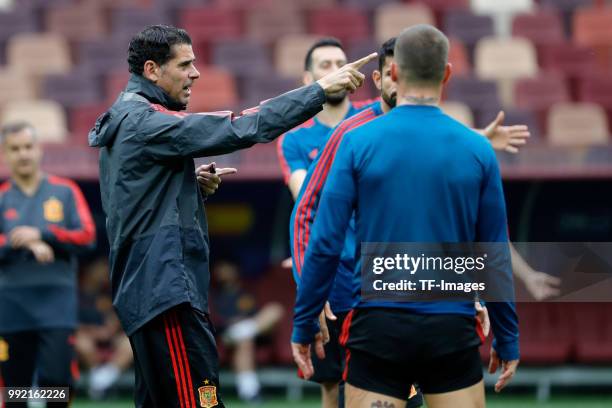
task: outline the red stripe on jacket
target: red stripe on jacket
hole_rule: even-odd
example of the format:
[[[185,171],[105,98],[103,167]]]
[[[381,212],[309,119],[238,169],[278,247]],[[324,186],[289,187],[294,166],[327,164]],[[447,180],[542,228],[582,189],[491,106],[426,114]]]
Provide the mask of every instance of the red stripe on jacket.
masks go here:
[[[94,242],[95,238],[95,225],[88,205],[81,191],[73,181],[55,176],[48,176],[49,183],[55,185],[61,185],[70,188],[74,198],[78,216],[81,224],[81,229],[71,230],[54,225],[49,225],[49,231],[55,236],[58,241],[65,243],[79,245],[88,245]]]
[[[299,201],[295,216],[294,225],[293,243],[294,247],[294,255],[296,263],[296,270],[299,276],[303,265],[303,260],[309,239],[311,214],[315,204],[316,199],[319,195],[327,178],[336,153],[341,141],[346,133],[364,124],[377,117],[375,112],[371,107],[353,116],[340,124],[332,134],[326,144],[320,159],[317,163],[312,177],[309,182],[305,192]]]

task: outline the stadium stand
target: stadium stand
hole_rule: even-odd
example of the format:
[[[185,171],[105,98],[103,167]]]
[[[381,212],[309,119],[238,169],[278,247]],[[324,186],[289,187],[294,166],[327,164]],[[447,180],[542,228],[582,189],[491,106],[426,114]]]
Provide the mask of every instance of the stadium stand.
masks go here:
[[[580,45],[584,45],[593,47],[597,54],[598,62],[602,69],[608,69],[612,46],[612,6],[607,7],[600,7],[582,8],[577,10],[574,15],[573,22],[573,33],[575,42]]]
[[[565,35],[563,29],[563,24],[560,16],[557,10],[549,9],[537,10],[531,13],[519,14],[515,16],[512,22],[512,36],[526,38],[530,40],[536,47],[540,48],[561,43],[565,41]]]
[[[370,26],[367,14],[362,10],[358,8],[337,8],[320,8],[312,10],[308,14],[307,25],[310,33],[317,35],[336,37],[345,43],[361,41],[370,37]]]
[[[490,16],[473,14],[472,12],[460,10],[461,11],[453,11],[446,13],[443,21],[442,28],[449,37],[454,39],[458,39],[465,45],[471,56],[475,46],[478,41],[486,37],[490,37],[494,35],[494,24],[493,20]]]
[[[262,43],[255,40],[246,40],[230,40],[217,42],[213,44],[211,54],[211,60],[212,64],[226,69],[230,72],[239,77],[252,76],[260,74],[269,74],[273,71],[268,50]]]
[[[497,35],[504,37],[510,36],[511,31],[511,23],[513,16],[519,13],[531,11],[534,7],[534,0],[498,0],[494,1],[482,0],[471,0],[471,6],[474,11],[479,14],[485,14],[490,15],[494,18]]]
[[[49,8],[45,15],[45,23],[46,29],[50,32],[60,34],[70,41],[103,38],[108,30],[104,16],[96,3],[90,2],[77,5],[69,5],[62,7]]]
[[[201,112],[222,110],[226,110],[237,105],[238,103],[237,86],[234,78],[230,72],[220,67],[202,67],[198,68],[201,75],[206,80],[195,81],[192,88],[192,97],[189,106],[190,112]]]
[[[305,33],[305,23],[303,15],[297,9],[285,7],[279,7],[273,14],[267,9],[262,9],[254,10],[247,15],[246,28],[247,36],[255,40],[268,44],[272,43],[283,36]]]
[[[276,43],[274,54],[274,65],[277,71],[281,76],[301,78],[304,71],[304,57],[307,51],[314,42],[318,40],[322,36],[306,35],[289,35],[281,38]]]
[[[0,69],[0,89],[2,90],[0,93],[0,108],[15,101],[30,100],[35,99],[35,90],[28,78],[23,72],[13,69],[3,68],[5,69]]]

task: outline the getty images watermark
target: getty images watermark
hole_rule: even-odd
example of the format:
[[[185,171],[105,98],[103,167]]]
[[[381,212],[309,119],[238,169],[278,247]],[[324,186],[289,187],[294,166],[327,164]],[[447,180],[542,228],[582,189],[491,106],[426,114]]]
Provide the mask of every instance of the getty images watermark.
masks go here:
[[[361,298],[366,301],[470,301],[476,298],[487,301],[531,301],[535,300],[514,281],[509,243],[361,243]],[[560,282],[559,295],[549,300],[580,302],[612,301],[612,243],[603,242],[593,243],[515,243],[516,249],[534,270],[554,276]]]

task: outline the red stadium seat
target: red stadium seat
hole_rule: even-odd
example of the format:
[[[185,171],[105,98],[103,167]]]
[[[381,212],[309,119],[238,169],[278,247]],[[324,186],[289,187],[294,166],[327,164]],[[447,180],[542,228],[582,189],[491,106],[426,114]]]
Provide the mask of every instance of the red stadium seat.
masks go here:
[[[586,364],[597,363],[612,363],[612,325],[609,318],[612,314],[612,303],[570,303],[564,305],[572,325],[576,357],[577,362]]]
[[[86,146],[88,142],[87,139],[88,134],[95,124],[97,118],[108,109],[109,105],[106,103],[97,103],[99,104],[84,105],[75,107],[69,110],[69,127],[71,134],[71,140],[76,143],[74,144]]]
[[[450,46],[448,60],[452,65],[452,72],[453,76],[469,76],[471,73],[471,65],[469,59],[468,51],[466,47],[460,39],[450,38]]]
[[[108,73],[105,82],[105,89],[106,103],[109,105],[113,103],[116,99],[121,91],[125,88],[129,79],[130,73],[126,70],[119,71],[112,71]]]
[[[551,106],[558,102],[566,102],[570,100],[569,88],[563,77],[549,73],[535,78],[527,78],[519,79],[514,85],[514,104],[518,108],[534,111],[537,115],[540,129],[545,129],[546,121],[546,113]]]
[[[305,56],[308,50],[321,36],[305,35],[289,35],[283,37],[278,40],[275,46],[274,57],[274,65],[278,73],[282,76],[299,79],[304,72],[304,62]]]
[[[188,31],[191,37],[194,42],[227,39],[239,39],[243,32],[241,14],[229,8],[191,7],[179,9],[178,20],[178,25]]]
[[[612,51],[612,7],[594,7],[592,8],[586,8],[577,10],[574,16],[573,24],[574,28],[574,40],[577,44],[594,47],[598,56],[598,62],[602,69],[608,69],[609,65],[610,55]]]
[[[213,67],[201,67],[199,70],[201,77],[194,82],[189,108],[190,112],[202,112],[222,110],[229,110],[237,105],[238,99],[235,80],[231,73],[221,68]]]
[[[543,69],[547,71],[557,71],[566,76],[570,77],[587,76],[598,71],[595,51],[591,47],[578,45],[571,43],[562,43],[548,46],[540,50],[540,62]]]
[[[2,90],[0,93],[0,108],[15,101],[30,100],[34,100],[36,96],[34,87],[27,75],[20,71],[7,69],[0,69],[0,89]]]
[[[28,121],[37,129],[37,133],[40,139],[44,143],[61,143],[65,141],[68,135],[66,115],[63,107],[56,102],[45,100],[39,100],[35,101],[15,101],[5,106],[0,112],[0,123],[16,121]]]
[[[497,83],[493,81],[480,80],[475,78],[460,78],[452,78],[449,82],[445,90],[445,100],[463,102],[468,105],[477,116],[482,110],[486,110],[492,106],[497,107],[501,105],[498,93]]]
[[[477,15],[472,13],[468,10],[458,10],[446,13],[443,19],[442,26],[444,31],[450,38],[460,40],[466,47],[469,56],[473,55],[473,50],[476,44],[480,39],[494,35],[494,22],[491,16],[485,15]],[[471,62],[474,59],[470,58]]]
[[[561,17],[555,10],[542,10],[532,13],[519,14],[514,19],[512,23],[512,35],[514,36],[527,38],[533,42],[537,47],[544,47],[563,42],[565,39]]]
[[[335,37],[346,43],[350,41],[356,41],[366,39],[370,36],[370,29],[367,15],[364,11],[353,8],[321,8],[309,12],[308,21],[308,29],[310,33],[318,35]]]
[[[590,75],[579,79],[578,88],[578,96],[580,101],[597,103],[605,109],[608,113],[609,123],[612,123],[612,75]]]

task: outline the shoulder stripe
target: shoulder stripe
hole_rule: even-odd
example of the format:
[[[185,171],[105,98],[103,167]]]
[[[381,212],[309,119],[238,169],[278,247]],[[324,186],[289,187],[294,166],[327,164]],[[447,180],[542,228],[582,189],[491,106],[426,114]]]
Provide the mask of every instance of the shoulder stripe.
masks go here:
[[[372,108],[368,108],[341,123],[332,134],[326,144],[319,160],[316,164],[312,176],[300,201],[296,210],[296,214],[294,220],[294,227],[293,250],[298,275],[301,275],[305,252],[308,244],[313,215],[313,211],[318,202],[319,197],[341,141],[346,133],[376,117],[376,113]]]

